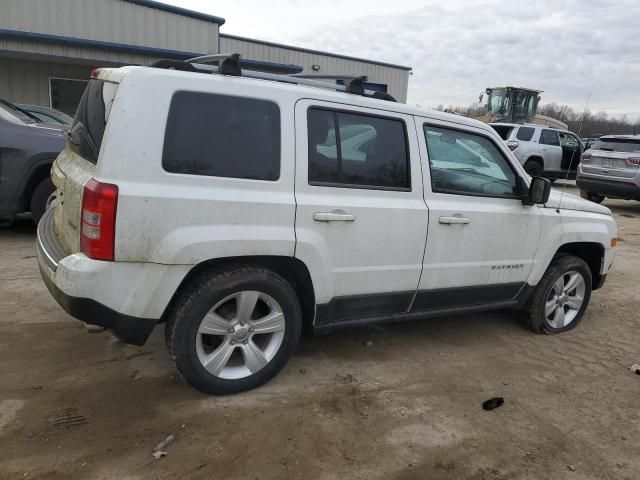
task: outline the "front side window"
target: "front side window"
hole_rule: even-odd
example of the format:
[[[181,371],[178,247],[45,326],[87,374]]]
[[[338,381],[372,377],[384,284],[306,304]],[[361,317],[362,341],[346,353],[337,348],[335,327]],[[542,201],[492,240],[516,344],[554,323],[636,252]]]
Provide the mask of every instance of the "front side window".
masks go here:
[[[165,134],[162,164],[167,172],[197,175],[272,181],[278,180],[280,173],[280,113],[278,105],[270,101],[200,92],[180,91],[175,93],[171,101]]]
[[[344,186],[368,188],[410,189],[409,170],[409,159],[407,151],[405,124],[400,120],[315,108],[308,110],[309,166],[309,183],[313,185]]]
[[[541,132],[540,143],[541,144],[557,146],[560,146],[560,142],[559,140],[558,133],[554,131],[550,130],[544,130]]]
[[[559,133],[561,145],[562,147],[573,148],[577,148],[579,145],[578,139],[572,135],[571,134],[563,133]]]
[[[517,195],[517,187],[516,176],[508,161],[491,140],[483,136],[456,130],[424,125],[424,131],[428,152],[430,167],[432,188],[434,192],[495,197],[513,197]]]

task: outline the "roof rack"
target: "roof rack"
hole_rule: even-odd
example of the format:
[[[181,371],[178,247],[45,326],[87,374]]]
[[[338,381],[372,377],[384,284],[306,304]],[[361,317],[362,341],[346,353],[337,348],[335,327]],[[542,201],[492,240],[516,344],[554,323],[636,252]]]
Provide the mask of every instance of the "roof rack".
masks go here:
[[[394,97],[384,92],[374,91],[364,88],[368,78],[367,76],[332,75],[322,74],[286,74],[270,73],[280,69],[273,67],[281,64],[271,64],[267,62],[256,62],[252,60],[241,60],[241,55],[237,53],[229,54],[212,54],[195,57],[183,61],[179,60],[160,60],[153,63],[149,67],[180,70],[185,71],[238,76],[316,87],[390,101],[396,101]],[[343,80],[344,85],[322,81],[323,80]],[[243,62],[248,62],[244,66]]]

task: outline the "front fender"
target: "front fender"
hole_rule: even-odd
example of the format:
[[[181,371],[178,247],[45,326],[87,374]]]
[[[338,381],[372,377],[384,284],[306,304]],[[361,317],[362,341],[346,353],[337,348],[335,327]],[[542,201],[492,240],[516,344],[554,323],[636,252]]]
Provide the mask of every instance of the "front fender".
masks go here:
[[[611,267],[616,250],[611,247],[611,240],[617,236],[617,225],[611,216],[596,213],[566,210],[562,210],[558,213],[555,209],[543,209],[545,216],[540,246],[527,282],[531,285],[536,285],[542,277],[556,254],[562,246],[571,243],[592,243],[603,247],[604,251],[599,274],[606,274]]]

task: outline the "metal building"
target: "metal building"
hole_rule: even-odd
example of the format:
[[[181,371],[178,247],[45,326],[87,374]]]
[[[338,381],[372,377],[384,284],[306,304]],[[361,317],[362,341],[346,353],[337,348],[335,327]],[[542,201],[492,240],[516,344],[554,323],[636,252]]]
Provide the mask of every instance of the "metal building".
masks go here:
[[[244,59],[280,63],[284,70],[298,66],[305,73],[368,75],[369,88],[388,92],[400,101],[406,101],[409,67],[222,34],[218,30],[226,21],[222,18],[149,0],[0,0],[0,97],[12,102],[49,106],[73,114],[91,70],[100,66],[117,66],[135,64],[147,65],[159,59],[184,59],[208,53],[241,53]]]

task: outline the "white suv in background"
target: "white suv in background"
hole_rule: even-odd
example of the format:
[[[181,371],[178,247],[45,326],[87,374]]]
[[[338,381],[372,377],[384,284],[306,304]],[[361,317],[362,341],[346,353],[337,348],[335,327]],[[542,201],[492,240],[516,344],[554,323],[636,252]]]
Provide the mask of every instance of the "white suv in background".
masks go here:
[[[568,178],[572,180],[576,178],[577,169],[583,149],[582,143],[578,136],[569,131],[551,128],[543,125],[531,124],[492,123],[491,125],[506,143],[509,148],[524,167],[526,172],[533,177],[538,176],[543,176],[552,180]]]
[[[616,224],[607,208],[567,194],[551,193],[549,180],[529,177],[492,128],[478,121],[383,100],[357,88],[336,92],[336,86],[282,76],[229,70],[179,63],[188,71],[143,67],[95,70],[78,109],[67,146],[55,162],[51,174],[58,193],[38,227],[38,256],[42,277],[52,295],[66,311],[80,320],[105,327],[126,342],[142,345],[157,325],[165,321],[169,353],[182,377],[198,390],[214,394],[234,393],[261,385],[277,374],[295,351],[303,326],[319,331],[364,324],[496,309],[521,310],[524,324],[535,332],[553,334],[574,328],[585,312],[593,289],[601,287],[615,255]]]

